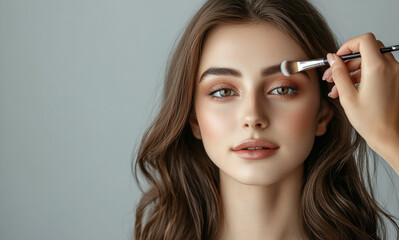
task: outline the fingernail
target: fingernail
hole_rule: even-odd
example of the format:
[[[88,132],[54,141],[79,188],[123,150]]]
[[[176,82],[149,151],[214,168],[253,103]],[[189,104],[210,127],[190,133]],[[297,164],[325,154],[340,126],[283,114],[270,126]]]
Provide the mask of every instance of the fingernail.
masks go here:
[[[333,54],[329,53],[327,55],[327,59],[328,61],[330,66],[334,66],[332,65],[334,64],[336,60],[334,58]]]
[[[334,85],[331,90],[329,94],[328,92],[328,97],[332,98],[333,93],[337,91],[336,89],[336,85]]]
[[[326,80],[330,78],[332,74],[332,69],[330,68],[328,68],[324,73],[322,77],[323,80]]]

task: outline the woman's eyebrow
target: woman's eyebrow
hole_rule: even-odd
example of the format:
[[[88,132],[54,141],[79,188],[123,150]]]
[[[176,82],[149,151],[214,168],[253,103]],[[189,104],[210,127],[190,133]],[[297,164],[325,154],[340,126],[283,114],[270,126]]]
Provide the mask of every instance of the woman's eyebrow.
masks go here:
[[[216,76],[226,76],[241,77],[242,75],[240,71],[236,69],[229,68],[225,68],[211,67],[201,74],[200,80],[198,81],[202,81],[205,78],[211,75]],[[275,65],[263,68],[261,72],[261,76],[263,77],[275,74],[281,72],[280,65],[280,64],[276,65]]]

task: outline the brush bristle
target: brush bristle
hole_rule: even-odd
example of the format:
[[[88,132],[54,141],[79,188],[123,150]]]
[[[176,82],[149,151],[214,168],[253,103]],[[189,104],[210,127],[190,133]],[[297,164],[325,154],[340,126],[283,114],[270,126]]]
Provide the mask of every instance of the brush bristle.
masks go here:
[[[281,67],[281,71],[285,76],[289,76],[297,72],[298,72],[297,62],[293,61],[289,61],[285,60],[281,63],[280,69]]]

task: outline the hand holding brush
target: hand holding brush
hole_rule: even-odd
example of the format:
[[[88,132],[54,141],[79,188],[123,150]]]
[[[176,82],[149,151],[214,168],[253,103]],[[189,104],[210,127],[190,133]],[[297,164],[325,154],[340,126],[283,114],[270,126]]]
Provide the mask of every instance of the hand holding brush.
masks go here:
[[[289,76],[295,73],[315,68],[325,66],[329,64],[327,58],[321,58],[319,59],[308,60],[302,61],[288,61],[286,60],[282,62],[281,67],[281,71],[285,76]],[[385,47],[380,49],[381,54],[382,53],[386,53],[399,50],[399,45],[393,45],[395,46]],[[346,55],[340,56],[341,59],[345,61],[346,60],[357,58],[361,57],[360,53],[356,52],[358,53],[353,53]]]
[[[382,43],[376,40],[373,34],[366,34],[350,40],[343,44],[336,54],[327,54],[327,61],[331,67],[327,69],[322,79],[335,83],[335,84],[328,96],[332,98],[338,98],[349,120],[358,133],[364,138],[369,146],[390,164],[395,171],[399,174],[399,64],[391,53],[382,54],[382,49],[389,49],[383,51],[394,51],[398,50],[396,46],[388,48],[384,48]],[[362,58],[356,61],[345,63],[341,57],[354,52],[360,52]],[[360,87],[356,88],[353,83],[361,83]],[[357,72],[354,76],[351,72]]]

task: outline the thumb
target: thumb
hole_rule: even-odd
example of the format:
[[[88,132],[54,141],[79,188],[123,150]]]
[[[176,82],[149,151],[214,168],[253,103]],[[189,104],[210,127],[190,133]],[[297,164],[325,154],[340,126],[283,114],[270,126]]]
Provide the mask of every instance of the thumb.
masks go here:
[[[341,104],[345,105],[352,101],[355,96],[356,96],[357,92],[357,91],[351,80],[348,69],[342,59],[335,54],[328,53],[327,58],[332,70],[332,78],[338,91]]]

